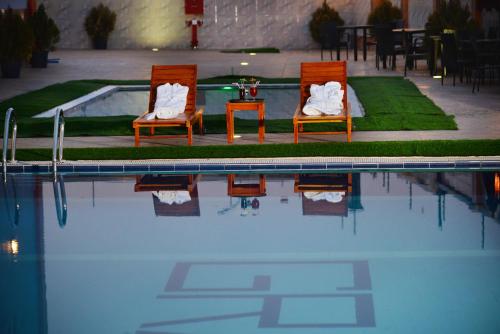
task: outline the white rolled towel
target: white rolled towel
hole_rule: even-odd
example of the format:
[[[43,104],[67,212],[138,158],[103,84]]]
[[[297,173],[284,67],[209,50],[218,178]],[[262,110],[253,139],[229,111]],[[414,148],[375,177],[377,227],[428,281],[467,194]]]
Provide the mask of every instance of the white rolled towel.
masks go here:
[[[343,109],[343,98],[344,92],[339,82],[331,81],[323,85],[312,84],[310,88],[310,94],[311,94],[303,108],[302,112],[307,115],[314,116],[318,116],[322,114],[333,115],[338,115],[342,113]]]
[[[190,195],[188,191],[156,191],[158,192],[153,192],[153,195],[158,198],[158,200],[162,203],[169,204],[167,205],[178,204],[182,204],[187,202],[191,200],[191,199]]]
[[[305,192],[303,193],[306,198],[311,200],[315,202],[317,201],[324,200],[331,203],[337,203],[341,202],[345,195],[345,192]]]
[[[150,120],[155,118],[162,119],[171,119],[176,117],[185,111],[189,87],[180,85],[179,83],[170,84],[170,82],[157,87],[157,93],[154,111],[146,116],[146,119]]]

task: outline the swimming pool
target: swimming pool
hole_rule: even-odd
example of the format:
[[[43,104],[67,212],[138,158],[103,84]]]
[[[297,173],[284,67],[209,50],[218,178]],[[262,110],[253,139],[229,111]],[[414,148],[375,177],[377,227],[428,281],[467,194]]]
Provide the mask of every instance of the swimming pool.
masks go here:
[[[362,173],[188,175],[168,174],[106,175],[60,175],[55,183],[49,175],[10,175],[0,194],[0,333],[281,333],[499,333],[498,309],[500,301],[500,177],[498,172],[471,173],[463,172],[390,173],[378,171]]]

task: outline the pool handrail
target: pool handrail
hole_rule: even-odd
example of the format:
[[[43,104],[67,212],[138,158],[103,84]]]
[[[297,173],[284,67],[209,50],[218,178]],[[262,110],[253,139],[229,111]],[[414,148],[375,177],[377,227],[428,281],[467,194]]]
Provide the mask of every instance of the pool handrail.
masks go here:
[[[10,127],[11,119],[13,123],[13,127],[11,143],[11,162],[14,163],[15,161],[16,146],[17,134],[17,119],[16,114],[14,108],[11,107],[7,110],[5,118],[4,127],[2,159],[3,174],[4,180],[4,184],[7,180],[7,156]]]
[[[64,138],[65,124],[64,113],[62,109],[57,109],[54,118],[54,125],[53,144],[52,161],[54,178],[57,173],[57,162],[61,162],[63,158],[63,146]]]

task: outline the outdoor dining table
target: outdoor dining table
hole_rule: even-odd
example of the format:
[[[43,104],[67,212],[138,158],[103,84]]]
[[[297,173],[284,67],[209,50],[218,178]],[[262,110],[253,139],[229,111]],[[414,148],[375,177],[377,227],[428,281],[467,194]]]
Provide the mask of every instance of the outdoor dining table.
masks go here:
[[[374,27],[373,25],[346,25],[342,26],[338,26],[337,29],[340,31],[351,30],[353,31],[354,41],[354,60],[357,61],[358,57],[357,34],[358,30],[362,29],[363,33],[363,60],[366,61],[367,57],[367,30]]]

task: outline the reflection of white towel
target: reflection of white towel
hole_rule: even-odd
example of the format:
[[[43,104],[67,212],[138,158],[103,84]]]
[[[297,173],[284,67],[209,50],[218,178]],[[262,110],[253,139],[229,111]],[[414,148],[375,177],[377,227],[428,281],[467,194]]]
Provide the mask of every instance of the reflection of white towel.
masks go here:
[[[190,87],[179,85],[181,84],[175,83],[172,86],[170,83],[166,83],[157,87],[157,93],[154,111],[146,116],[146,119],[150,120],[154,118],[163,119],[167,119],[176,118],[177,116],[185,111],[187,100],[187,95]]]
[[[323,85],[311,84],[310,91],[311,96],[308,99],[302,110],[305,115],[318,116],[322,114],[333,115],[339,115],[343,109],[343,103],[342,101],[344,93],[339,82],[331,81]]]
[[[340,203],[345,195],[345,192],[305,192],[303,193],[306,198],[311,200],[315,202],[317,201],[324,200],[331,203]]]
[[[158,200],[162,203],[168,204],[171,205],[175,203],[176,204],[182,204],[187,202],[191,200],[191,199],[190,195],[188,191],[156,191],[158,192],[153,192],[153,195],[158,198]]]

